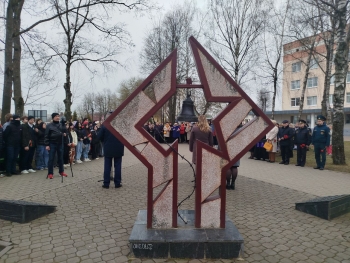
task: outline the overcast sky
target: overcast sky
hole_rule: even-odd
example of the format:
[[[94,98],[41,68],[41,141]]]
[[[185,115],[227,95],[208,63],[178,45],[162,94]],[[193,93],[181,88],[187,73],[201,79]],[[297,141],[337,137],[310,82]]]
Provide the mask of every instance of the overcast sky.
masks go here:
[[[136,16],[131,13],[126,13],[116,14],[116,21],[122,21],[127,25],[127,29],[131,36],[133,42],[135,46],[131,52],[125,52],[119,55],[119,59],[126,67],[125,69],[121,67],[114,71],[108,72],[108,77],[96,77],[93,82],[90,81],[90,77],[87,71],[73,67],[71,77],[74,95],[79,95],[80,97],[74,99],[73,103],[72,110],[76,108],[85,92],[96,92],[101,91],[105,88],[116,91],[121,82],[132,77],[142,76],[140,70],[139,59],[145,37],[152,27],[155,21],[158,21],[166,12],[170,11],[175,1],[167,0],[155,0],[161,8],[158,12],[154,11],[151,13],[140,16]],[[37,105],[29,106],[25,107],[26,114],[29,109],[44,110],[48,110],[48,114],[54,111],[52,103],[46,106],[42,106],[48,102],[57,101],[62,102],[65,96],[63,87],[64,79],[64,71],[63,62],[60,66],[56,66],[55,71],[57,71],[56,75],[58,88],[53,97],[43,99],[37,102]],[[36,18],[30,17],[24,14],[22,21],[22,27],[24,28],[32,23]],[[204,0],[195,1],[197,8],[205,12],[206,2],[208,2]],[[24,74],[22,76],[22,85],[26,84],[26,78],[31,77]],[[0,79],[1,90],[0,97],[2,102],[2,94],[3,78]],[[180,5],[186,2],[185,0],[177,0],[175,3]],[[50,28],[48,30],[51,34]],[[2,62],[3,58],[1,58],[1,64]],[[14,107],[12,107],[13,112]]]

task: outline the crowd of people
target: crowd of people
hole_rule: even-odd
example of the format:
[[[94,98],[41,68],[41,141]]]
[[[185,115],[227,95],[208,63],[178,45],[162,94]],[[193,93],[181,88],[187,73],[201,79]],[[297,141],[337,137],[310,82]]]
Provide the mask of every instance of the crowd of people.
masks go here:
[[[173,124],[169,122],[167,122],[163,125],[162,123],[158,122],[157,121],[154,125],[150,122],[148,122],[148,123],[144,125],[144,129],[150,133],[159,143],[171,143],[178,139],[179,143],[188,143],[192,129],[193,125],[196,123],[192,122],[184,122],[180,124],[176,123]]]
[[[76,163],[89,162],[104,155],[100,140],[98,134],[101,128],[99,121],[90,122],[86,119],[70,122],[60,118],[59,113],[52,113],[52,122],[46,123],[40,119],[36,119],[32,116],[25,116],[21,117],[17,115],[7,114],[5,117],[6,121],[0,129],[0,151],[4,161],[1,165],[0,170],[6,172],[1,177],[20,173],[23,174],[34,173],[38,170],[48,170],[48,178],[53,178],[53,168],[58,167],[61,176],[67,176],[64,172],[64,168]],[[15,169],[18,163],[19,171]],[[35,162],[35,167],[32,166]]]
[[[6,114],[6,121],[0,129],[0,158],[6,159],[1,164],[0,171],[5,171],[5,175],[1,173],[0,177],[22,174],[34,173],[38,170],[48,170],[47,178],[52,179],[54,174],[54,167],[59,168],[59,175],[67,177],[64,168],[70,165],[86,162],[104,157],[104,148],[108,149],[109,153],[107,163],[105,158],[104,188],[109,188],[109,176],[113,157],[118,172],[116,185],[121,186],[121,158],[124,153],[124,146],[103,126],[97,121],[90,121],[86,119],[79,121],[66,121],[57,113],[53,113],[51,123],[45,123],[40,119],[36,119],[32,116],[22,116]],[[297,159],[296,166],[305,167],[306,155],[310,145],[314,144],[315,157],[317,165],[315,169],[324,170],[326,159],[326,153],[331,154],[331,129],[326,125],[324,116],[319,115],[317,119],[317,125],[312,132],[304,120],[300,120],[295,126],[291,124],[286,120],[279,124],[273,119],[274,126],[272,130],[250,150],[251,154],[250,159],[261,160],[266,160],[271,163],[275,163],[276,153],[280,152],[282,159],[281,164],[288,165],[290,160],[294,156],[293,149],[297,151]],[[198,116],[198,123],[190,122],[176,123],[172,124],[168,122],[163,125],[158,122],[145,124],[143,128],[160,143],[171,143],[177,139],[180,143],[189,143],[189,149],[193,154],[192,163],[196,164],[196,141],[199,140],[213,147],[219,148],[214,127],[204,116]],[[234,189],[240,163],[238,162],[227,171],[227,189]],[[115,156],[115,150],[109,145],[115,145],[114,147],[119,153]],[[15,168],[18,163],[19,171]],[[108,139],[103,144],[104,138]],[[269,147],[265,147],[268,142]]]
[[[317,118],[317,124],[313,131],[309,128],[305,120],[300,120],[295,125],[286,120],[279,124],[275,120],[271,120],[275,126],[272,130],[268,132],[264,138],[262,139],[250,150],[251,154],[249,158],[251,159],[267,161],[271,163],[275,162],[276,153],[278,152],[281,154],[282,160],[279,164],[289,165],[290,159],[294,157],[293,150],[296,150],[296,166],[304,167],[306,163],[306,156],[311,144],[314,146],[314,150],[316,163],[315,169],[324,170],[326,159],[326,155],[332,155],[331,135],[332,125],[327,126],[325,117],[320,114]],[[272,145],[271,149],[266,149],[266,142]]]

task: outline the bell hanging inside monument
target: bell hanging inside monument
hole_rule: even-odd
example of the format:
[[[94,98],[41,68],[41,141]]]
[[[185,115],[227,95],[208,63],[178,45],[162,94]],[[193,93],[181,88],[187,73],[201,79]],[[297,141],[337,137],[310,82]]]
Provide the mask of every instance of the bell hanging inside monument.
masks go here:
[[[177,118],[177,121],[182,122],[198,122],[198,118],[195,113],[194,108],[194,103],[191,98],[191,93],[189,92],[187,92],[187,96],[185,100],[183,102],[181,111]]]

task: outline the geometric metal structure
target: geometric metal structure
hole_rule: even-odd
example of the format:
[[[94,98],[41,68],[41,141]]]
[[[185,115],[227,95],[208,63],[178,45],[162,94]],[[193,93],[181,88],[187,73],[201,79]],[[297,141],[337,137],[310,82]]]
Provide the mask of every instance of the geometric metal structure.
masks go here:
[[[199,77],[207,102],[222,102],[229,103],[225,109],[212,121],[215,128],[216,135],[218,142],[220,151],[201,142],[197,142],[196,183],[196,219],[195,226],[198,228],[225,227],[226,207],[226,171],[234,164],[273,127],[272,122],[228,74],[203,47],[199,44],[197,40],[191,37],[190,42],[196,65]],[[238,130],[236,130],[251,110],[257,116]],[[219,188],[219,193],[213,197],[212,194]]]
[[[225,228],[226,192],[226,171],[238,160],[274,126],[271,121],[239,86],[192,36],[189,40],[192,50],[201,84],[176,84],[176,49],[171,53],[111,115],[103,124],[148,168],[147,223],[147,228],[164,228],[177,227],[177,170],[178,162],[176,153],[170,148],[164,148],[142,127],[170,98],[175,93],[177,88],[202,88],[207,102],[224,102],[229,104],[213,121],[220,149],[218,150],[198,141],[197,146],[196,179],[195,228]],[[236,129],[246,117],[250,111],[254,112],[255,118],[238,130]],[[162,188],[157,197],[153,199],[153,193],[158,186]],[[171,145],[177,150],[177,140]],[[218,189],[219,195],[211,196]]]

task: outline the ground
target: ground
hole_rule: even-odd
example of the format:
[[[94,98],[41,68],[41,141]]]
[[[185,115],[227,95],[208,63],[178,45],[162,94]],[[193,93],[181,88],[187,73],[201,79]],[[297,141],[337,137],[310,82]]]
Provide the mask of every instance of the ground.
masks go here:
[[[26,224],[21,224],[0,220],[0,240],[13,243],[13,248],[0,258],[0,262],[8,263],[41,262],[205,262],[333,262],[350,263],[350,214],[328,221],[295,210],[295,203],[321,196],[344,194],[350,194],[350,174],[326,170],[321,171],[306,167],[287,166],[259,161],[242,158],[235,190],[227,191],[227,212],[244,238],[244,254],[242,258],[234,260],[192,260],[136,259],[130,254],[128,239],[138,211],[146,208],[146,195],[147,169],[127,150],[123,162],[123,188],[102,189],[101,183],[103,168],[103,158],[92,162],[74,165],[74,177],[65,178],[63,184],[58,176],[51,180],[46,179],[45,171],[40,171],[34,174],[19,175],[0,179],[0,199],[13,199],[39,202],[58,206],[56,212]],[[179,157],[179,201],[192,191],[192,175],[188,165]],[[184,203],[181,209],[194,209],[194,197]],[[191,159],[187,144],[180,146],[180,152]]]

